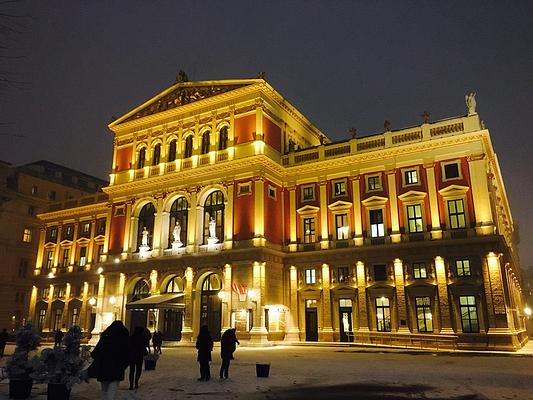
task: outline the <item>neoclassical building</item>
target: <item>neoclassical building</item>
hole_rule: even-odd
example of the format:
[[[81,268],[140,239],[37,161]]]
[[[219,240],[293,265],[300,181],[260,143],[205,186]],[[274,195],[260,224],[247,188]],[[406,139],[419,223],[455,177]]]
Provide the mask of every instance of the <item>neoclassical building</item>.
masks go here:
[[[337,341],[437,347],[489,349],[518,349],[527,341],[517,253],[513,239],[513,222],[499,166],[488,132],[475,111],[475,98],[467,97],[468,114],[430,123],[428,114],[421,125],[393,131],[387,123],[384,132],[334,143],[262,78],[189,82],[183,76],[172,86],[108,125],[115,137],[110,185],[103,189],[109,198],[87,197],[39,215],[43,222],[29,314],[43,332],[78,323],[94,340],[113,319],[122,319],[130,328],[139,325],[161,330],[166,341],[190,341],[206,323],[215,339],[228,327],[235,327],[240,339],[258,343],[273,341]]]

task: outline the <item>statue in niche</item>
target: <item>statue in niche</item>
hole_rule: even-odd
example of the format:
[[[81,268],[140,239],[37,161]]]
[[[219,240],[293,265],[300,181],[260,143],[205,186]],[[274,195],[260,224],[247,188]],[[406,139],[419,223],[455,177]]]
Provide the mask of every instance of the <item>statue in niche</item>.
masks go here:
[[[148,239],[149,233],[146,227],[143,227],[142,236],[141,245],[145,247],[148,247]]]
[[[174,242],[177,243],[181,243],[180,237],[181,231],[181,226],[179,221],[176,221],[176,223],[173,230],[173,234]]]
[[[215,220],[211,217],[210,216],[209,227],[209,238],[214,239],[216,239],[216,224]]]
[[[465,102],[467,107],[468,113],[468,115],[472,115],[476,114],[476,108],[477,104],[475,99],[476,93],[475,92],[471,92],[470,94],[465,95]]]

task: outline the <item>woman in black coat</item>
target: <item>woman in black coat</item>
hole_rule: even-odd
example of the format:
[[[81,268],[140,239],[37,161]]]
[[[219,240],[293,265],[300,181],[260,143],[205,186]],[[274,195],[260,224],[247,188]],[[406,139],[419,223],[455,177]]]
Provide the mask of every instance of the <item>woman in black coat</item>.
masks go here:
[[[210,380],[210,368],[209,363],[211,360],[211,354],[213,347],[213,341],[211,337],[207,326],[203,325],[200,329],[200,332],[197,338],[196,344],[196,348],[198,351],[198,355],[197,360],[200,364],[200,373],[201,377],[197,380],[206,381]]]
[[[233,354],[236,349],[236,344],[240,344],[236,336],[236,329],[227,329],[223,334],[221,338],[221,353],[222,363],[220,371],[220,378],[223,379],[223,378],[228,379],[228,377],[230,362],[233,358]]]
[[[144,356],[148,353],[147,349],[148,345],[143,327],[135,327],[133,334],[129,337],[129,389],[132,390],[135,381],[135,389],[138,389],[139,380],[142,372],[142,367]]]
[[[118,389],[119,382],[124,380],[124,372],[129,363],[129,352],[128,339],[129,333],[127,329],[121,321],[115,320],[101,335],[101,337],[91,355],[96,364],[95,373],[97,380],[101,383],[102,399],[113,400]]]

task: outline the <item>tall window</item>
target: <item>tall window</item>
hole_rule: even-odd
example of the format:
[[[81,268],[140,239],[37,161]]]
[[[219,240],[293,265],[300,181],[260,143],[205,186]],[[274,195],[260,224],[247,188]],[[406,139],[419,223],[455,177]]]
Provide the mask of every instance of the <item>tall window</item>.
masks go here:
[[[391,320],[390,307],[390,303],[389,299],[385,297],[376,298],[376,307],[377,327],[377,331],[387,332],[391,331]]]
[[[137,248],[139,248],[142,244],[143,232],[144,228],[146,228],[148,232],[148,246],[151,246],[151,238],[153,234],[154,223],[155,215],[155,206],[151,203],[147,203],[141,210],[139,214],[138,223]]]
[[[154,146],[152,158],[152,166],[158,165],[160,163],[161,149],[161,144],[159,143]]]
[[[89,235],[90,233],[91,224],[90,222],[86,222],[82,224],[82,230],[81,228],[82,234],[83,235]]]
[[[139,280],[135,285],[133,289],[131,302],[132,301],[136,301],[145,298],[149,296],[149,286],[147,281],[145,280]]]
[[[221,150],[223,150],[227,148],[228,136],[228,127],[226,126],[222,128],[221,129],[219,133],[219,145],[218,149]]]
[[[185,197],[181,197],[176,199],[172,205],[170,210],[169,229],[169,240],[168,247],[171,247],[171,243],[175,240],[173,233],[178,231],[176,229],[176,223],[179,223],[179,232],[180,230],[179,238],[181,242],[185,245],[187,244],[187,235],[188,213],[188,203]]]
[[[383,211],[382,209],[378,209],[376,210],[370,210],[369,212],[371,232],[371,237],[375,238],[378,237],[383,237],[384,235]]]
[[[39,331],[43,331],[41,330],[43,329],[46,317],[46,309],[40,309],[39,312],[37,320],[37,327]]]
[[[60,329],[61,327],[61,322],[63,310],[62,308],[57,308],[55,309],[54,318],[53,329],[54,331]]]
[[[97,262],[102,262],[104,251],[104,246],[103,244],[99,244],[98,246],[97,244],[97,251],[96,258]]]
[[[383,264],[378,264],[373,266],[374,274],[374,279],[376,282],[379,281],[386,281],[387,279],[387,266]]]
[[[346,213],[342,214],[337,214],[335,215],[336,237],[337,240],[343,240],[348,239],[349,230],[348,217]]]
[[[79,308],[76,307],[72,309],[71,320],[71,326],[78,325],[79,325]]]
[[[210,222],[212,219],[215,223],[215,235],[221,243],[224,239],[224,197],[221,191],[218,190],[211,193],[206,199],[204,206],[204,244],[208,243],[207,239],[210,237]]]
[[[144,167],[145,166],[146,154],[146,148],[144,147],[139,150],[137,161],[137,169],[140,169]]]
[[[305,269],[305,283],[308,284],[316,284],[316,269],[312,268],[313,269]]]
[[[192,135],[188,135],[185,141],[185,145],[184,158],[189,158],[192,156],[193,148],[193,137]]]
[[[176,158],[177,141],[174,139],[169,143],[169,147],[167,161],[170,162],[175,160]]]
[[[466,227],[466,219],[463,200],[461,199],[454,200],[448,200],[447,205],[448,205],[448,209],[450,224],[451,229],[462,229]]]
[[[460,296],[459,298],[462,327],[463,332],[468,333],[475,333],[479,332],[479,323],[477,311],[476,302],[475,296]]]
[[[87,258],[86,255],[87,251],[87,247],[85,245],[84,247],[80,247],[79,256],[79,260],[78,264],[81,268],[82,267],[86,265]]]
[[[445,179],[455,179],[460,177],[459,168],[459,167],[458,163],[452,163],[444,165],[444,171]]]
[[[305,243],[313,243],[316,241],[315,236],[315,219],[314,217],[310,217],[308,218],[304,218],[303,220],[304,242]]]
[[[412,264],[413,270],[413,275],[415,279],[427,279],[427,273],[426,264],[424,263],[414,263]]]
[[[305,201],[313,200],[315,199],[314,192],[314,186],[304,186],[306,187],[302,187],[302,200]]]
[[[25,228],[23,232],[23,242],[30,243],[32,239],[32,232],[30,228]]]
[[[337,272],[338,282],[340,283],[344,283],[349,281],[349,275],[350,275],[348,266],[340,266],[339,268],[338,266]]]
[[[420,204],[414,205],[407,205],[407,211],[408,227],[409,233],[414,233],[423,232],[422,209]]]
[[[433,330],[432,318],[430,298],[428,297],[416,297],[415,300],[417,319],[418,332],[432,332]]]
[[[24,278],[27,276],[28,266],[28,259],[24,258],[21,258],[19,264],[18,277],[23,278]]]
[[[179,293],[183,292],[183,283],[182,278],[178,277],[173,277],[169,282],[167,285],[166,289],[166,293]]]
[[[470,276],[471,276],[471,271],[470,264],[468,259],[463,259],[459,260],[456,260],[456,266],[457,276],[463,277]]]
[[[203,133],[202,138],[201,154],[205,154],[209,153],[210,147],[210,133],[211,132],[207,131]]]
[[[69,262],[70,248],[65,248],[63,251],[61,266],[62,268],[66,268],[68,266]]]

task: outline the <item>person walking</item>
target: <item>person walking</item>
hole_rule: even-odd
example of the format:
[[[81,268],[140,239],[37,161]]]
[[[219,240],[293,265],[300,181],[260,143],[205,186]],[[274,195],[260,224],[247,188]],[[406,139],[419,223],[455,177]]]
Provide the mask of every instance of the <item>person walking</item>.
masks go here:
[[[200,375],[199,381],[209,381],[211,376],[210,375],[210,368],[209,363],[211,360],[211,354],[213,347],[213,341],[209,331],[208,326],[204,325],[200,327],[200,332],[197,338],[196,344],[196,348],[198,351],[198,355],[197,360],[200,365]]]
[[[152,339],[152,335],[149,329],[148,328],[144,328],[144,333],[147,345],[148,352],[150,353],[151,349],[150,344],[150,340]]]
[[[54,348],[58,348],[61,347],[62,339],[63,341],[64,333],[60,330],[62,329],[58,329],[55,331],[54,338]]]
[[[97,366],[95,369],[95,376],[101,384],[102,396],[102,400],[114,400],[120,381],[124,380],[124,372],[129,364],[129,349],[128,340],[129,334],[128,330],[120,320],[115,320],[108,328],[104,330],[99,341],[91,354]]]
[[[0,358],[4,356],[4,353],[7,341],[8,341],[9,336],[5,327],[0,334]]]
[[[236,329],[227,329],[223,334],[221,338],[221,354],[222,364],[220,370],[220,379],[228,379],[229,370],[230,362],[233,358],[233,354],[236,349],[236,344],[240,344],[236,336]]]
[[[142,367],[144,356],[148,354],[146,338],[144,332],[144,328],[137,326],[129,339],[129,390],[133,390],[135,383],[135,389],[138,389],[139,385],[139,381],[142,371]]]
[[[153,335],[152,340],[153,345],[155,354],[162,354],[161,348],[162,342],[162,332],[156,330]]]

